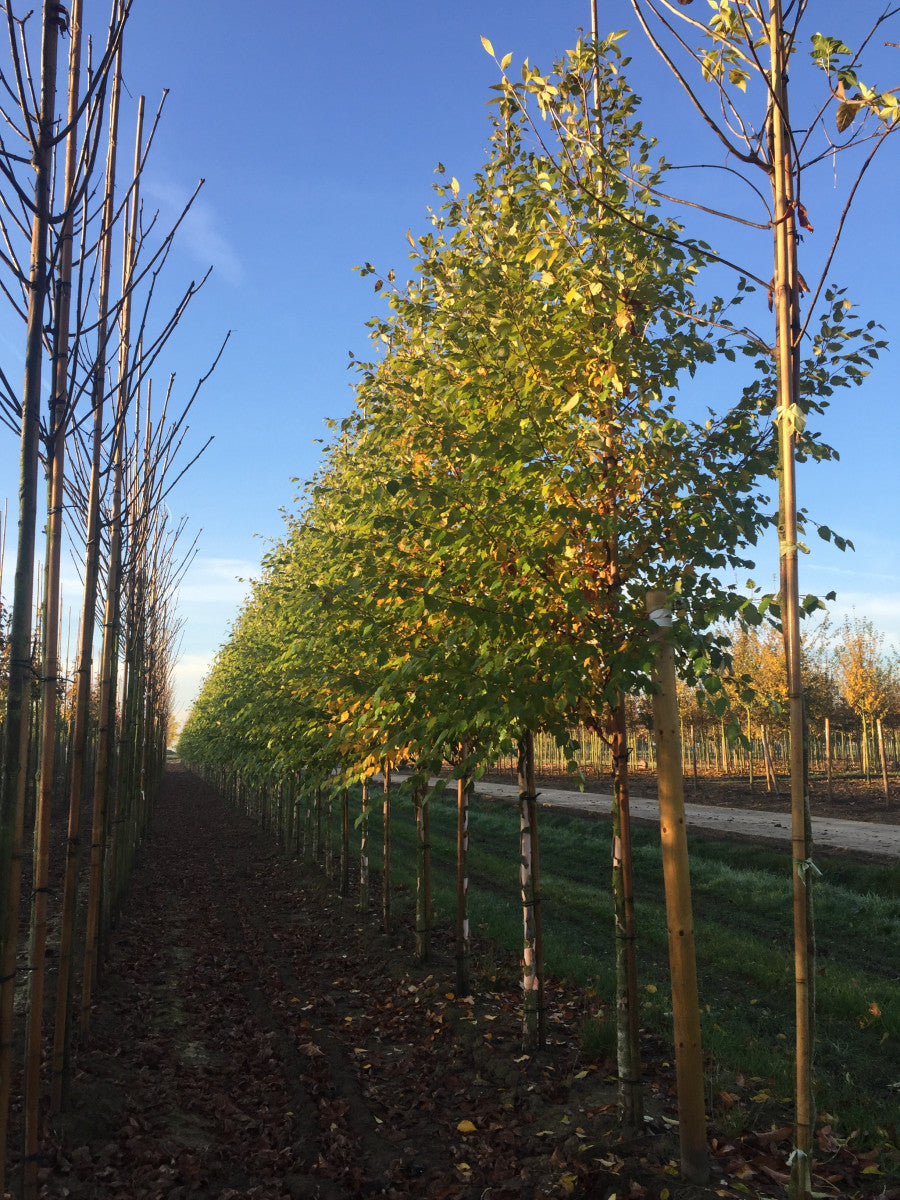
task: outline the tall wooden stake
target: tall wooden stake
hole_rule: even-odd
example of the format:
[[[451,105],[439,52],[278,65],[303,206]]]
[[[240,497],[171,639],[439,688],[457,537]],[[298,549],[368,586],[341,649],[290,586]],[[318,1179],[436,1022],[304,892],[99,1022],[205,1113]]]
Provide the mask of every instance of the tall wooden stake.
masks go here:
[[[45,603],[41,708],[41,745],[35,821],[27,1031],[25,1061],[25,1155],[24,1194],[27,1200],[36,1200],[39,1191],[38,1172],[40,1077],[43,1021],[50,854],[50,828],[54,781],[55,749],[58,703],[60,618],[60,579],[65,469],[65,437],[68,412],[69,322],[71,290],[74,191],[78,160],[78,123],[81,33],[81,0],[74,0],[70,14],[70,40],[64,194],[64,216],[60,237],[51,391],[50,440],[48,450],[48,516],[46,534]]]
[[[704,1083],[689,864],[684,809],[684,786],[673,646],[660,639],[653,669],[653,682],[657,690],[653,696],[662,854],[667,917],[677,1081],[681,1167],[684,1177],[694,1183],[705,1183],[709,1176],[704,1105]],[[662,630],[671,625],[667,596],[663,591],[650,591],[647,596],[647,612]]]
[[[795,1149],[792,1159],[791,1190],[795,1200],[806,1200],[811,1191],[810,1163],[814,1120],[812,1065],[814,1037],[814,1011],[811,888],[811,823],[809,814],[805,716],[801,664],[800,616],[795,451],[799,361],[799,296],[792,154],[787,97],[785,41],[781,0],[770,0],[769,40],[772,98],[770,124],[775,245],[773,296],[777,332],[776,343],[778,391],[777,424],[779,453],[780,515],[779,527],[781,610],[789,699],[793,885],[796,1056],[795,1065]]]
[[[93,370],[93,440],[86,526],[84,581],[76,682],[75,714],[72,741],[72,769],[69,788],[69,813],[52,1068],[51,1109],[55,1114],[64,1108],[69,1075],[68,1066],[71,1020],[72,964],[80,853],[80,817],[88,755],[93,647],[100,564],[100,481],[102,468],[105,373],[108,339],[109,301],[117,148],[118,117],[121,88],[121,65],[118,53],[112,75],[109,105],[107,161],[101,234],[98,298],[97,347]]]

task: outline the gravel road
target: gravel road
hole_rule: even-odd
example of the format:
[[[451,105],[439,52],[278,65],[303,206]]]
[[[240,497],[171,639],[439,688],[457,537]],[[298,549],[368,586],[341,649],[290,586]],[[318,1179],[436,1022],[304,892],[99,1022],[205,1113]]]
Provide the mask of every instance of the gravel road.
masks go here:
[[[791,834],[789,814],[686,803],[685,811],[688,828],[789,846]],[[825,817],[812,817],[814,847],[867,855],[894,861],[900,860],[900,826],[887,825]],[[547,788],[540,788],[539,795],[541,805],[594,815],[607,815],[611,812],[612,795]],[[633,820],[645,823],[658,823],[659,813],[657,800],[631,796],[630,805]],[[513,800],[519,796],[516,785],[491,782],[478,783],[475,794],[488,799]]]

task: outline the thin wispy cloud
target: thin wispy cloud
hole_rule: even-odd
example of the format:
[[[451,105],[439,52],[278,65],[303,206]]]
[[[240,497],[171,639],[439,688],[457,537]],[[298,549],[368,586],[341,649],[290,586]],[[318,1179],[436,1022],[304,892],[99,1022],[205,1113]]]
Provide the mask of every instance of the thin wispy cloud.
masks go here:
[[[211,266],[215,272],[232,285],[240,284],[245,276],[239,255],[221,228],[216,210],[205,198],[202,189],[176,232],[176,242],[182,251],[188,253],[204,270]],[[161,232],[166,232],[178,218],[190,198],[190,192],[173,181],[166,181],[157,177],[147,181],[144,187],[145,207],[159,209]]]
[[[886,643],[900,651],[900,595],[860,591],[839,593],[837,599],[829,605],[829,610],[834,620],[841,621],[845,616],[869,619],[878,631],[884,634]]]
[[[251,581],[259,572],[259,564],[243,559],[201,556],[196,558],[188,570],[179,590],[179,607],[196,604],[205,605],[227,605],[234,613],[248,593]]]

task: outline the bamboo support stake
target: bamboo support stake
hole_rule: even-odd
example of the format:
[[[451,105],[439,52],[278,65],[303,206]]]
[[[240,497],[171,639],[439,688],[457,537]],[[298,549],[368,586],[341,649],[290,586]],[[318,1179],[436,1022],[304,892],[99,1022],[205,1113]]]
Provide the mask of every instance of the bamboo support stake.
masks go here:
[[[24,1195],[27,1200],[35,1200],[38,1193],[39,1108],[50,858],[50,833],[54,780],[58,702],[61,587],[60,577],[66,453],[65,440],[68,408],[69,326],[72,273],[75,181],[78,162],[78,124],[81,30],[81,2],[76,0],[71,9],[67,115],[69,131],[66,141],[64,189],[65,208],[60,237],[51,391],[50,442],[48,449],[48,516],[46,533],[45,618],[44,622],[39,780],[35,819],[27,1029],[25,1059],[25,1154]]]
[[[814,993],[813,984],[812,915],[810,897],[812,840],[808,801],[808,776],[801,657],[795,450],[799,363],[799,297],[792,152],[786,82],[786,49],[781,0],[769,0],[769,35],[771,104],[769,124],[774,212],[775,254],[773,280],[778,386],[776,419],[779,453],[779,534],[781,605],[790,716],[790,758],[793,882],[795,1012],[795,1148],[792,1158],[791,1189],[794,1200],[806,1200],[811,1191],[810,1170],[815,1112],[812,1079]]]
[[[694,1183],[705,1183],[709,1176],[704,1105],[704,1083],[689,863],[684,808],[683,775],[673,647],[663,639],[665,629],[672,625],[667,596],[662,590],[647,593],[647,611],[661,631],[653,672],[653,709],[657,753],[661,840],[668,932],[677,1081],[681,1167],[684,1177]]]
[[[108,812],[110,783],[113,776],[112,758],[116,721],[116,699],[118,675],[118,639],[122,525],[121,503],[123,415],[120,402],[114,446],[114,475],[109,557],[103,625],[100,677],[100,712],[96,754],[87,918],[81,1001],[81,1031],[84,1038],[89,1033],[92,996],[99,972],[100,946],[103,924],[101,911],[104,873],[108,843]]]

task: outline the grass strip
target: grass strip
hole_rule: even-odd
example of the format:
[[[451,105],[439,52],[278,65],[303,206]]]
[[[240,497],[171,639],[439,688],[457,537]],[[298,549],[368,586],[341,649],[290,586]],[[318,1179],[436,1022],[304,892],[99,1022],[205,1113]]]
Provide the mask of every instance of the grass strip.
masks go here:
[[[793,997],[790,856],[749,842],[720,843],[704,839],[692,844],[691,861],[699,981],[711,1111],[718,1096],[750,1091],[757,1106],[784,1104],[791,1096],[793,1065]],[[826,859],[814,890],[817,931],[817,1101],[837,1131],[862,1130],[874,1144],[895,1141],[900,1076],[900,868]],[[546,967],[550,977],[579,984],[596,997],[597,1017],[587,1028],[584,1042],[604,1051],[610,1046],[614,978],[609,819],[540,810]],[[470,804],[470,921],[475,932],[503,952],[517,954],[521,948],[521,915],[518,892],[518,818],[514,805],[476,799]],[[671,1037],[666,924],[658,830],[634,827],[634,853],[639,975],[644,997],[641,1023],[654,1034]],[[432,887],[436,922],[452,927],[455,908],[455,801],[442,798],[431,802]],[[393,824],[392,868],[395,887],[414,888],[415,846],[411,804],[397,797]],[[381,837],[380,811],[370,812],[370,852],[374,866]]]

